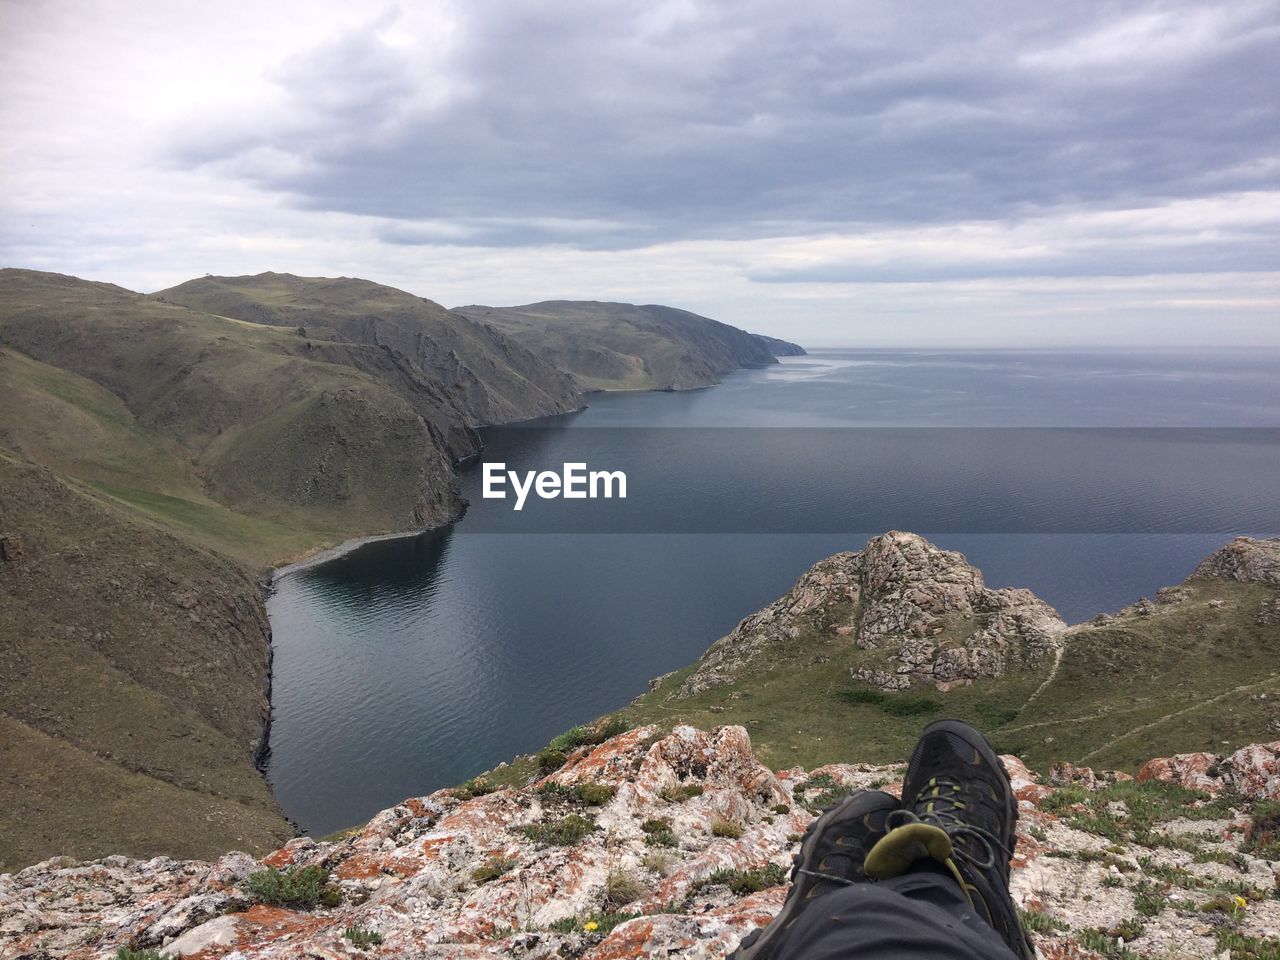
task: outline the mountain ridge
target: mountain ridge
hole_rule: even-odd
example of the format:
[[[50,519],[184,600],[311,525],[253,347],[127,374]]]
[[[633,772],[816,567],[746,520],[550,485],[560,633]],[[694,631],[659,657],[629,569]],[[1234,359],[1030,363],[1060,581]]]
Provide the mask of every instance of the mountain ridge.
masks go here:
[[[713,385],[732,370],[776,364],[778,356],[793,356],[805,353],[798,345],[756,334],[684,310],[656,304],[639,305],[607,301],[548,300],[516,307],[462,306],[452,312],[495,327],[570,374],[583,391],[631,389],[689,390]]]

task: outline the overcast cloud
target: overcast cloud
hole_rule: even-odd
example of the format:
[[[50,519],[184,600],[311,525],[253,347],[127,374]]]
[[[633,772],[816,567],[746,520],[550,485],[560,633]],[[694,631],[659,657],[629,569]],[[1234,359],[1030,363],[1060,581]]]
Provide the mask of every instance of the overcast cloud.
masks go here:
[[[0,0],[8,56],[0,67],[1,263],[67,272],[149,291],[199,274],[277,271],[370,277],[447,303],[508,303],[559,297],[665,302],[809,344],[1280,343],[1280,3],[843,3],[476,0],[364,8],[325,0],[271,5]]]

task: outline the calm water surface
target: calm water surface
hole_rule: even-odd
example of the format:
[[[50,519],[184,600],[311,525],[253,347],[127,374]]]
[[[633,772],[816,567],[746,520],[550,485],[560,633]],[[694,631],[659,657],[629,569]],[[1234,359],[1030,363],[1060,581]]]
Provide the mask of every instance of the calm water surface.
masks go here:
[[[471,466],[462,477],[472,511],[461,524],[416,537],[373,543],[330,563],[281,577],[268,604],[275,641],[271,782],[286,813],[315,835],[351,825],[404,798],[460,781],[631,700],[654,676],[686,665],[746,615],[778,596],[813,562],[890,527],[915,530],[968,555],[993,586],[1028,586],[1074,623],[1183,579],[1203,556],[1236,533],[1280,530],[1280,352],[1119,353],[831,351],[736,375],[714,389],[681,394],[599,395],[588,410],[523,428],[488,431],[485,458],[539,470],[568,458],[628,470],[627,502],[530,503],[521,514],[480,495],[480,470]]]

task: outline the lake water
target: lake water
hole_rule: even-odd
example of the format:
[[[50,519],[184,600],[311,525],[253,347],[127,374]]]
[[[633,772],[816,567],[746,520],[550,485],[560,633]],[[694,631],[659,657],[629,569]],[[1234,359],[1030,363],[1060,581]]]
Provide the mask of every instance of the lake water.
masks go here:
[[[1280,351],[1143,353],[828,351],[737,374],[705,392],[596,395],[584,412],[487,432],[485,458],[524,472],[579,461],[628,474],[627,500],[535,500],[516,513],[510,501],[483,499],[478,464],[462,472],[471,510],[461,524],[415,537],[371,543],[339,559],[280,577],[269,601],[275,648],[269,778],[287,815],[316,836],[360,822],[386,805],[462,780],[517,754],[536,750],[562,730],[622,706],[659,674],[687,665],[742,618],[783,593],[813,562],[891,528],[914,530],[967,555],[993,586],[1028,586],[1074,623],[1184,579],[1202,557],[1237,533],[1274,534],[1280,527]]]

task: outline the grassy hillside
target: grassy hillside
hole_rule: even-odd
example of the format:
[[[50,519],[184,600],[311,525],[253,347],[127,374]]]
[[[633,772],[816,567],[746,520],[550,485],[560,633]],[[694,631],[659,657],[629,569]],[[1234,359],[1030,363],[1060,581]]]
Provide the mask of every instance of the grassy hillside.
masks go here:
[[[758,336],[689,312],[663,306],[581,301],[549,301],[524,306],[501,308],[474,305],[456,308],[454,313],[491,325],[574,377],[575,382],[584,390],[651,390],[688,389],[713,385],[733,369],[777,363],[776,356],[804,353],[797,345]]]
[[[434,525],[460,513],[453,462],[480,449],[474,423],[559,412],[579,402],[568,380],[497,334],[431,306],[401,308],[406,294],[344,280],[326,295],[342,309],[315,322],[318,334],[202,312],[105,284],[34,271],[2,270],[0,285],[0,534],[18,555],[0,561],[0,773],[6,805],[0,812],[0,870],[54,854],[90,857],[108,854],[214,856],[228,849],[266,850],[291,833],[254,764],[268,711],[269,631],[257,578],[266,568],[352,537]],[[340,336],[341,319],[365,293],[368,337]]]
[[[0,533],[8,537],[0,577],[0,772],[0,871],[56,854],[92,857],[114,853],[210,856],[232,847],[266,851],[291,832],[253,763],[268,710],[269,630],[256,585],[237,565],[181,539],[44,469],[0,451]]]
[[[573,410],[581,406],[581,398],[568,376],[491,327],[462,318],[433,302],[387,286],[353,278],[304,278],[287,274],[265,273],[254,276],[197,278],[153,295],[155,299],[218,315],[303,330],[310,339],[342,341],[384,347],[400,355],[435,383],[461,420],[471,426],[509,422]]]
[[[985,729],[1002,751],[1018,754],[1042,772],[1057,760],[1134,772],[1149,756],[1201,750],[1225,753],[1247,743],[1280,739],[1280,586],[1198,574],[1159,604],[1143,603],[1058,634],[1061,655],[1016,663],[1000,677],[980,679],[941,693],[931,685],[890,692],[853,679],[850,673],[883,657],[884,650],[865,650],[839,629],[858,616],[844,604],[823,604],[787,619],[736,663],[729,683],[690,691],[689,678],[713,662],[716,673],[725,669],[715,647],[696,664],[655,681],[653,688],[615,716],[627,726],[655,722],[667,729],[681,721],[705,728],[736,723],[748,728],[757,755],[774,769],[839,762],[897,762],[907,757],[921,727],[931,719],[956,715]],[[534,767],[527,759],[497,773],[499,782],[517,782]],[[791,611],[806,605],[799,589],[774,606]]]
[[[678,701],[669,697],[693,668],[674,673],[624,712],[629,722],[741,723],[748,727],[758,754],[771,766],[812,765],[840,761],[888,762],[906,757],[923,723],[934,717],[959,716],[984,728],[1002,750],[1017,754],[1041,770],[1057,759],[1129,771],[1150,756],[1205,749],[1218,751],[1280,736],[1280,628],[1257,624],[1263,602],[1277,594],[1273,586],[1221,582],[1194,582],[1189,601],[1145,617],[1131,612],[1105,627],[1076,626],[1067,633],[1061,662],[1056,671],[1051,661],[947,692],[882,693],[850,679],[849,672],[862,653],[843,639],[817,629],[772,649],[734,682]]]
[[[8,448],[96,487],[208,545],[259,567],[353,536],[407,529],[453,517],[460,509],[451,460],[478,450],[476,436],[437,385],[381,347],[309,340],[289,330],[217,317],[158,302],[110,285],[27,271],[0,271],[0,382],[24,403],[0,410],[0,437]]]

